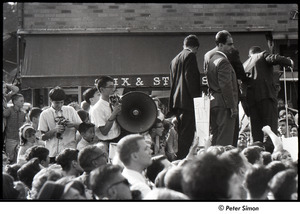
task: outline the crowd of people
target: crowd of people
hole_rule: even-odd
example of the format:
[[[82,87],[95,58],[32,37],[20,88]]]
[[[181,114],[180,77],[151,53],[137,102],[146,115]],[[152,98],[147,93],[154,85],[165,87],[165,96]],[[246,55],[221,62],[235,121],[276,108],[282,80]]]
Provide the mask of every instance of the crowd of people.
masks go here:
[[[160,108],[160,101],[156,96],[153,100],[157,106],[157,117],[153,125],[143,133],[130,133],[118,124],[117,118],[122,112],[122,102],[112,102],[111,96],[115,93],[116,88],[113,79],[108,76],[102,76],[95,80],[95,87],[88,88],[83,94],[84,100],[80,105],[75,103],[64,105],[66,95],[63,89],[58,86],[49,91],[50,106],[43,108],[33,107],[27,112],[23,111],[24,98],[16,86],[3,82],[3,118],[2,173],[3,187],[2,198],[9,200],[202,200],[298,200],[298,161],[284,146],[284,138],[298,138],[298,111],[290,107],[288,113],[277,99],[275,91],[269,92],[272,82],[265,81],[272,77],[272,65],[279,64],[294,66],[290,59],[277,55],[269,54],[257,47],[250,48],[249,60],[242,64],[239,59],[238,52],[233,45],[233,39],[229,32],[221,31],[216,34],[216,47],[204,55],[205,69],[208,79],[211,101],[210,110],[210,138],[205,140],[205,146],[199,144],[199,138],[196,134],[193,98],[201,96],[199,71],[196,56],[200,44],[196,35],[190,35],[184,39],[183,50],[172,61],[170,67],[171,86],[169,111],[166,115]],[[238,118],[238,102],[242,102],[250,122],[241,129]],[[8,100],[12,100],[12,107],[7,106]]]

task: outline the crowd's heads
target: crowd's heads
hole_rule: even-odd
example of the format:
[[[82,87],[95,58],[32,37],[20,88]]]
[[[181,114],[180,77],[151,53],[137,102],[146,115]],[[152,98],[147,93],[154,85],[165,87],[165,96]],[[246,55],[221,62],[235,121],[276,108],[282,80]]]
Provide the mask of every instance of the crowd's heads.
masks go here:
[[[33,107],[30,111],[28,115],[29,119],[30,119],[30,121],[34,123],[39,121],[39,118],[42,111],[41,109],[37,107]]]
[[[271,153],[266,151],[264,151],[260,154],[262,154],[263,160],[263,165],[265,165],[265,166],[272,162],[272,160]]]
[[[64,101],[66,99],[66,95],[64,91],[61,87],[58,86],[54,88],[49,91],[49,97],[51,100],[52,101]]]
[[[32,182],[35,175],[41,170],[41,166],[40,166],[38,158],[32,158],[32,159],[28,161],[28,162],[21,166],[21,168],[17,171],[17,175],[18,175],[20,181],[22,181],[30,190],[32,186]]]
[[[175,166],[170,168],[169,168],[166,173],[164,177],[164,181],[165,187],[167,187],[169,189],[174,190],[178,192],[183,192],[182,187],[182,178],[183,180],[182,173],[182,167]]]
[[[183,189],[183,193],[193,200],[216,200],[221,199],[225,200],[230,198],[230,194],[231,190],[230,181],[234,174],[234,172],[227,162],[210,153],[207,153],[200,156],[196,159],[184,166],[182,171],[183,175],[183,181],[182,185]]]
[[[258,146],[252,146],[245,148],[242,152],[242,153],[247,159],[249,163],[254,164],[261,164],[262,166],[263,162],[262,154],[261,151],[262,153],[262,148]]]
[[[2,195],[3,199],[18,199],[19,192],[14,188],[14,181],[13,177],[6,173],[2,173],[2,182],[3,186],[2,191]]]
[[[200,45],[198,38],[196,35],[190,35],[186,37],[185,38],[183,44],[185,47],[199,47]]]
[[[81,167],[85,172],[89,172],[98,167],[102,165],[106,165],[108,161],[108,154],[103,150],[99,147],[95,145],[91,145],[84,148],[84,149],[79,152],[78,159],[79,163]]]
[[[90,108],[90,104],[85,101],[82,101],[81,103],[81,107],[83,110],[88,112]]]
[[[266,167],[266,168],[270,170],[271,174],[272,177],[279,172],[282,171],[286,169],[285,165],[280,161],[273,161],[269,163]]]
[[[45,167],[49,167],[48,166],[50,162],[49,154],[49,150],[47,148],[40,146],[33,146],[26,151],[25,156],[26,161],[28,161],[35,157],[38,158],[40,164]]]
[[[124,200],[128,200],[132,199],[132,196],[129,188],[129,184],[127,180],[122,176],[120,167],[116,165],[112,165],[108,164],[110,165],[105,165],[97,168],[92,171],[90,177],[90,184],[94,194],[99,198],[97,199],[105,199]]]
[[[167,159],[167,157],[163,155],[159,155],[159,156],[152,157],[152,163],[151,165],[147,167],[146,174],[149,179],[154,183],[155,181],[155,179],[159,172],[160,172],[164,169],[169,167],[171,164]]]
[[[22,108],[24,104],[24,96],[21,94],[15,94],[11,97],[13,105],[19,108]]]
[[[31,198],[33,199],[37,199],[38,195],[38,194],[40,191],[40,190],[46,181],[56,181],[63,177],[63,175],[61,169],[62,168],[58,168],[52,167],[53,165],[51,167],[47,168],[41,169],[33,178],[31,192]]]
[[[149,166],[152,162],[151,156],[152,150],[150,149],[150,145],[148,145],[145,141],[144,137],[138,134],[131,134],[124,137],[118,142],[117,146],[117,150],[119,157],[119,158],[125,166],[132,164],[138,165],[145,168]]]
[[[53,181],[46,181],[40,190],[37,199],[40,200],[58,200],[62,199],[62,195],[63,197],[65,187],[63,185],[57,184]]]
[[[79,167],[78,158],[79,151],[75,149],[67,148],[66,147],[56,158],[56,160],[57,164],[61,165],[62,169],[63,170],[67,172],[67,171],[71,170],[71,168],[77,169],[80,173],[82,170],[80,166]]]
[[[77,113],[79,116],[82,122],[84,122],[88,123],[89,121],[89,113],[87,111],[83,110],[78,110]]]
[[[277,173],[271,180],[269,184],[269,187],[273,195],[275,200],[290,200],[292,199],[292,195],[297,192],[297,173],[292,169],[288,169]]]
[[[4,172],[8,174],[14,178],[14,181],[18,181],[19,179],[17,173],[17,172],[21,167],[21,165],[16,163],[11,165],[6,165],[4,169]]]
[[[283,150],[272,153],[272,155],[271,156],[273,161],[275,160],[282,161],[287,160],[291,160],[292,162],[292,158],[290,152],[287,152],[289,151],[283,149]]]
[[[226,44],[228,38],[231,37],[232,37],[230,33],[228,31],[224,30],[221,31],[220,31],[216,34],[215,38],[215,42],[218,47],[220,43],[222,44]]]
[[[36,138],[36,130],[30,125],[32,124],[28,124],[26,123],[20,127],[19,130],[20,145],[25,145],[28,141],[33,142],[35,142]]]
[[[100,94],[96,87],[92,87],[87,89],[83,92],[83,97],[86,102],[91,105],[93,105],[99,100]]]
[[[252,46],[249,50],[249,55],[250,55],[262,52],[262,49],[258,46]]]
[[[270,170],[264,166],[255,165],[249,169],[246,173],[245,178],[244,185],[247,190],[249,195],[251,199],[260,199],[264,200],[267,199],[268,189],[269,191],[268,184],[268,183],[272,177],[271,170]]]
[[[91,142],[92,142],[95,136],[95,125],[92,123],[86,123],[84,122],[80,124],[78,130],[80,134],[86,141]]]
[[[223,146],[217,145],[216,146],[212,146],[208,147],[207,152],[207,153],[211,153],[217,156],[220,155],[225,152],[225,148]]]
[[[101,93],[101,88],[105,88],[106,87],[108,82],[114,82],[113,78],[109,76],[103,76],[99,77],[99,78],[95,80],[95,85],[100,93]]]

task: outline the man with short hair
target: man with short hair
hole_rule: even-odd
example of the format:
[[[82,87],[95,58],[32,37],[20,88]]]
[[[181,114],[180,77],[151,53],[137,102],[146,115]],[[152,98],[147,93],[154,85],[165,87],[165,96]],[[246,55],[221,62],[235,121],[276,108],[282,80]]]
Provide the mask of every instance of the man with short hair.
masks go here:
[[[26,151],[25,156],[26,161],[28,161],[34,158],[38,158],[40,164],[44,167],[48,167],[50,162],[49,154],[49,150],[46,148],[42,146],[33,146]]]
[[[233,68],[231,64],[228,59],[227,54],[231,53],[234,47],[233,43],[233,39],[230,33],[225,30],[221,30],[216,35],[215,40],[217,47],[217,51],[212,56],[209,60],[207,71],[207,77],[208,81],[209,89],[211,93],[210,110],[210,123],[212,135],[212,145],[220,145],[224,146],[233,144],[235,126],[236,124],[238,104],[238,88],[235,70]]]
[[[84,148],[79,152],[78,159],[80,166],[84,171],[84,173],[76,179],[84,184],[86,188],[86,193],[87,199],[92,199],[92,192],[90,184],[90,172],[96,168],[107,164],[108,162],[108,154],[98,146],[94,145],[92,145]]]
[[[25,112],[21,111],[24,104],[24,96],[21,94],[15,94],[11,97],[13,105],[14,106],[8,107],[10,108],[3,109],[3,116],[6,121],[5,138],[6,136],[5,143],[5,149],[11,164],[16,162],[17,158],[17,147],[19,143],[19,129],[26,121],[26,116]]]
[[[89,109],[88,111],[90,115],[91,111],[91,110],[94,105],[99,101],[101,95],[100,94],[100,93],[96,87],[95,86],[90,88],[89,88],[84,91],[83,93],[83,97],[85,101],[89,104]]]
[[[274,65],[289,66],[293,67],[293,61],[287,57],[281,56],[277,54],[270,54],[263,50],[258,46],[254,46],[249,49],[249,59],[245,61],[243,65],[246,73],[250,78],[247,89],[246,98],[247,103],[249,107],[249,113],[251,125],[251,131],[253,142],[258,141],[265,143],[266,150],[272,153],[274,148],[270,138],[263,133],[262,128],[267,125],[271,127],[271,130],[275,133],[277,132],[278,124],[278,112],[277,89],[275,88],[274,77],[275,74],[273,68]]]
[[[129,187],[129,183],[127,179],[121,174],[121,167],[120,167],[116,165],[107,164],[109,165],[104,165],[97,168],[92,171],[90,177],[90,182],[93,193],[97,196],[98,199],[121,200],[131,200],[132,198],[131,192]]]
[[[170,111],[176,116],[178,123],[178,151],[177,156],[179,160],[185,158],[189,151],[189,149],[192,144],[194,137],[195,129],[196,131],[195,122],[194,107],[193,98],[199,97],[201,96],[200,81],[200,73],[198,67],[196,55],[200,44],[196,35],[189,35],[184,39],[183,46],[183,50],[171,61],[170,66],[170,83],[171,87],[169,101],[169,107]]]
[[[124,137],[118,142],[117,147],[117,152],[121,161],[125,165],[122,175],[127,178],[131,186],[130,189],[133,190],[140,190],[142,198],[146,196],[149,191],[154,187],[153,183],[152,183],[145,177],[144,172],[145,169],[152,164],[151,155],[152,151],[149,144],[145,141],[144,137],[138,134],[131,134]]]
[[[99,142],[99,140],[95,135],[95,125],[91,123],[86,123],[84,122],[80,124],[78,130],[82,138],[81,139],[77,145],[77,149],[80,151],[87,146],[92,145],[98,142]]]
[[[76,148],[75,138],[76,136],[76,130],[82,121],[73,107],[64,105],[64,101],[66,97],[65,93],[63,89],[59,87],[54,87],[56,88],[51,89],[49,93],[50,103],[51,101],[51,107],[45,110],[41,113],[40,118],[38,129],[42,134],[42,140],[46,140],[46,147],[50,152],[49,154],[51,162],[55,162],[55,158],[64,148]]]
[[[110,142],[118,142],[121,131],[120,127],[116,121],[117,116],[121,111],[121,104],[117,104],[116,106],[112,106],[109,101],[109,97],[114,94],[115,90],[114,82],[112,78],[108,76],[102,76],[96,80],[97,88],[101,95],[99,101],[95,104],[90,113],[91,118],[91,122],[96,125],[96,135],[102,142],[106,142],[108,149]]]
[[[62,169],[64,173],[64,176],[71,176],[78,177],[83,171],[78,162],[78,155],[79,151],[74,149],[69,148],[65,148],[56,158],[56,160],[57,164],[61,165]]]

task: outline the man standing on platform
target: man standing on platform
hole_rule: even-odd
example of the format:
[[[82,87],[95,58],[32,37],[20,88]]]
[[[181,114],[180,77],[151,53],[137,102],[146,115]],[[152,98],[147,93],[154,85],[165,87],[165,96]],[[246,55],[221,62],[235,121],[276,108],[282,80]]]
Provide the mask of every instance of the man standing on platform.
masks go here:
[[[199,43],[198,38],[194,35],[189,35],[184,39],[183,46],[183,50],[171,61],[170,68],[170,80],[171,88],[169,100],[169,108],[172,113],[175,114],[178,122],[178,151],[177,156],[179,160],[185,158],[189,151],[189,149],[192,144],[194,138],[194,134],[196,129],[195,124],[195,119],[193,98],[200,97],[201,93],[200,84],[201,84],[200,73],[198,67],[196,55],[199,47]]]
[[[217,46],[217,50],[215,54],[210,58],[207,69],[207,74],[209,89],[211,93],[210,112],[210,121],[211,131],[213,136],[212,141],[212,145],[232,145],[234,136],[234,129],[237,117],[238,101],[238,87],[236,78],[236,74],[233,68],[226,55],[230,53],[234,47],[233,42],[232,35],[227,31],[223,30],[216,33],[215,41]]]

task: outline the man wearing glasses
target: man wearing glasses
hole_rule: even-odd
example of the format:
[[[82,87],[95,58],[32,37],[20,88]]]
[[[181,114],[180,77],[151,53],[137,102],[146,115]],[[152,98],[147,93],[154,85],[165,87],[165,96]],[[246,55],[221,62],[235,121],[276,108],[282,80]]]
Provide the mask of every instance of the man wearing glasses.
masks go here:
[[[114,200],[130,200],[132,199],[132,195],[129,186],[130,185],[128,181],[121,173],[121,167],[117,165],[113,165],[109,164],[108,165],[104,165],[99,167],[95,169],[91,172],[90,181],[91,187],[96,199],[103,200],[103,199]]]
[[[114,82],[112,78],[108,76],[102,76],[96,80],[96,86],[98,90],[101,94],[99,101],[95,104],[90,113],[91,118],[91,122],[96,125],[96,135],[102,142],[106,142],[108,152],[109,144],[111,142],[118,143],[118,138],[121,132],[121,128],[116,121],[117,116],[121,110],[121,104],[118,103],[113,107],[109,101],[109,97],[114,94],[115,90]]]

